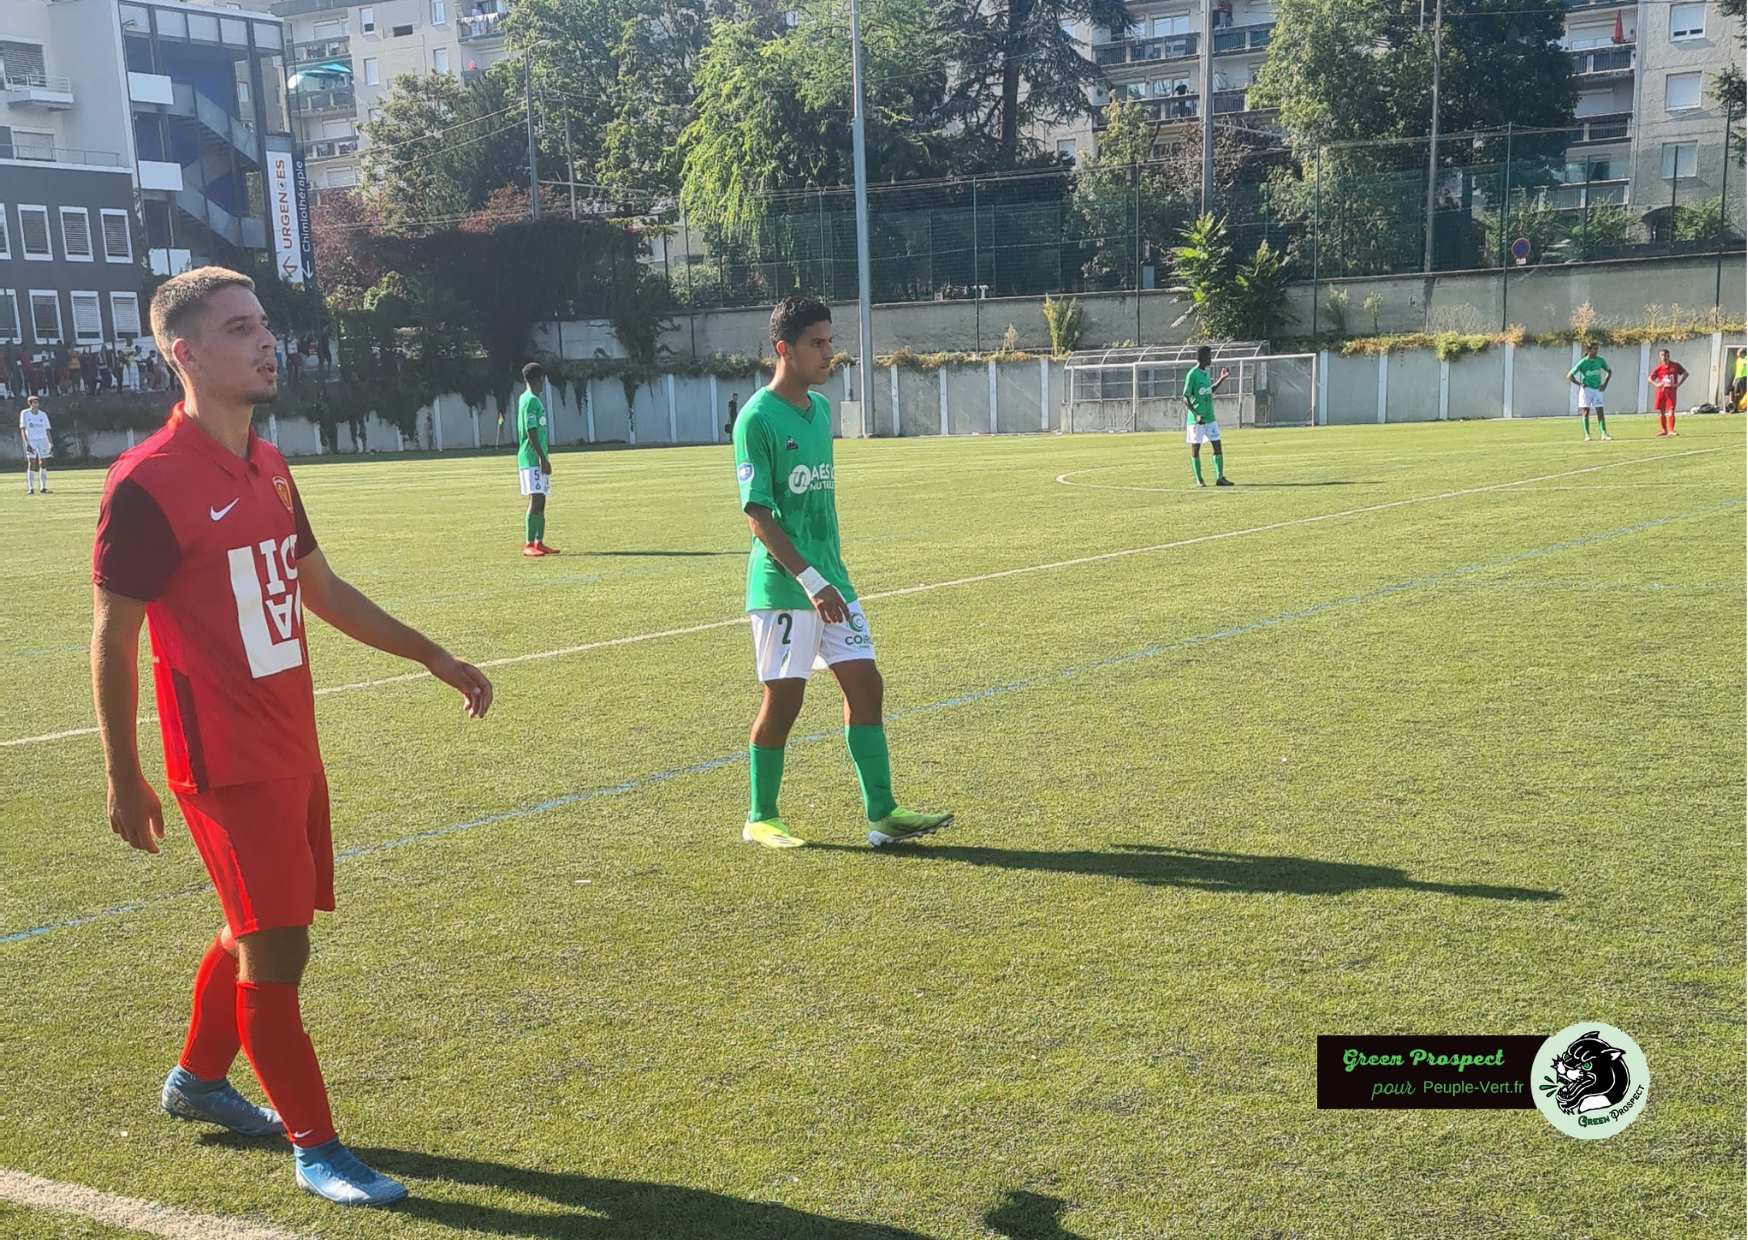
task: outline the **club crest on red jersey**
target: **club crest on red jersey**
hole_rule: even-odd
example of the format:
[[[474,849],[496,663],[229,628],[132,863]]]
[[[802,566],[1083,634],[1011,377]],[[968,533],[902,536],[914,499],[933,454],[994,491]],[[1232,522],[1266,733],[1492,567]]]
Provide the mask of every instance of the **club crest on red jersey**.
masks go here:
[[[282,476],[273,476],[272,481],[273,488],[288,512],[294,511],[293,497],[289,480]]]

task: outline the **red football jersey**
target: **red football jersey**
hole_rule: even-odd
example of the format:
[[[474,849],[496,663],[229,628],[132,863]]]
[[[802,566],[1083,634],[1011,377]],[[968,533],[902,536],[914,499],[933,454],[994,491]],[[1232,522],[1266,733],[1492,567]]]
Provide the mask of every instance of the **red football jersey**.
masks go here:
[[[239,458],[207,434],[178,404],[166,426],[115,462],[106,481],[93,556],[93,580],[107,590],[145,602],[169,786],[178,793],[320,773],[321,769],[296,560],[317,546],[288,467],[276,448],[250,433],[246,458]]]

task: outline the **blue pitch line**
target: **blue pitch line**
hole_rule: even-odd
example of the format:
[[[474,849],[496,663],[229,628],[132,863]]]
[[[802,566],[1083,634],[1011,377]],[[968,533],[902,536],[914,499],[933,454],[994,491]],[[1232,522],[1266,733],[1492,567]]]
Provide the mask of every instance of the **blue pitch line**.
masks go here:
[[[1263,630],[1347,606],[1383,598],[1481,572],[1606,541],[1683,520],[1740,506],[1748,501],[1738,499],[1506,556],[1362,592],[1260,620],[1105,658],[889,714],[885,721],[894,722],[982,701],[1108,668]],[[689,775],[705,773],[746,760],[744,751],[629,779],[618,784],[586,790],[389,841],[359,846],[336,854],[336,862],[384,852],[420,842],[608,796],[640,790]],[[212,889],[207,885],[177,893],[153,898],[0,937],[0,944],[10,943],[196,895]],[[835,730],[791,739],[790,745],[813,743],[840,735]]]

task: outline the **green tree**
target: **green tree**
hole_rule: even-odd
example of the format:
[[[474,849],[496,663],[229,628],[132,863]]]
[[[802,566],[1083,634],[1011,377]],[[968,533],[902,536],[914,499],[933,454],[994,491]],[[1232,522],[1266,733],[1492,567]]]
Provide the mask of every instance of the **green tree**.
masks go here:
[[[1029,153],[1026,136],[1037,124],[1066,121],[1088,113],[1087,88],[1103,84],[1104,74],[1085,57],[1064,25],[1081,20],[1120,34],[1133,24],[1123,0],[954,0],[941,10],[939,26],[948,37],[954,70],[946,108],[966,142],[992,166],[1008,170],[1018,166]]]
[[[1423,18],[1421,0],[1279,0],[1269,55],[1249,96],[1253,106],[1278,107],[1280,123],[1301,153],[1316,145],[1424,137],[1429,133],[1433,33],[1430,3]],[[1560,47],[1567,8],[1563,0],[1453,0],[1444,10],[1440,87],[1440,129],[1444,134],[1500,129],[1511,123],[1528,129],[1556,129],[1570,125],[1577,96],[1568,53]],[[1424,166],[1425,148],[1405,144],[1333,149],[1323,157],[1341,167],[1359,169]],[[1519,140],[1517,158],[1528,155],[1527,140]]]
[[[1150,253],[1162,249],[1191,219],[1195,206],[1177,191],[1167,165],[1149,159],[1159,125],[1149,117],[1141,103],[1119,99],[1110,104],[1108,123],[1095,153],[1085,157],[1074,182],[1071,200],[1076,231],[1088,248],[1082,274],[1091,288],[1105,289],[1135,286],[1138,269]]]
[[[468,86],[448,74],[398,75],[381,102],[382,118],[366,124],[363,187],[387,232],[414,235],[451,226],[483,203],[491,190],[526,175],[525,132],[520,124],[518,63],[505,61]]]
[[[1181,231],[1180,244],[1171,250],[1172,263],[1181,283],[1172,291],[1190,294],[1200,338],[1210,340],[1252,340],[1268,338],[1286,324],[1285,302],[1288,272],[1283,256],[1264,240],[1250,256],[1240,258],[1230,242],[1226,221],[1202,214]]]

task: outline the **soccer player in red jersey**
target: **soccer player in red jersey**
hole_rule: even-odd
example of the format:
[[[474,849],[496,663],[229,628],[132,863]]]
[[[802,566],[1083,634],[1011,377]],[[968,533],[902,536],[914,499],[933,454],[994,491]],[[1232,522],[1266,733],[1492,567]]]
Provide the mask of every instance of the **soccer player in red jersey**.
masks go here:
[[[151,327],[160,351],[181,376],[186,395],[163,429],[118,459],[106,481],[94,551],[93,683],[108,782],[110,828],[135,848],[155,854],[164,835],[162,804],[141,770],[136,737],[138,635],[148,623],[168,780],[221,901],[226,922],[199,965],[186,1044],[162,1091],[163,1108],[176,1118],[206,1120],[253,1136],[284,1131],[292,1141],[298,1185],[341,1204],[382,1205],[405,1197],[404,1186],[365,1167],[337,1138],[317,1057],[302,1024],[298,997],[315,909],[335,909],[328,793],[317,738],[303,617],[304,606],[353,639],[422,664],[463,695],[465,714],[483,717],[493,694],[485,675],[389,615],[336,575],[319,550],[285,459],[250,430],[253,409],[277,396],[275,342],[249,277],[207,266],[167,280],[152,298]],[[227,1083],[228,1071],[241,1048],[275,1110],[255,1107]]]
[[[1689,377],[1689,373],[1684,366],[1672,360],[1666,348],[1659,351],[1659,364],[1653,368],[1647,380],[1654,390],[1654,408],[1658,415],[1659,436],[1676,436],[1674,429],[1677,397],[1679,385]]]

